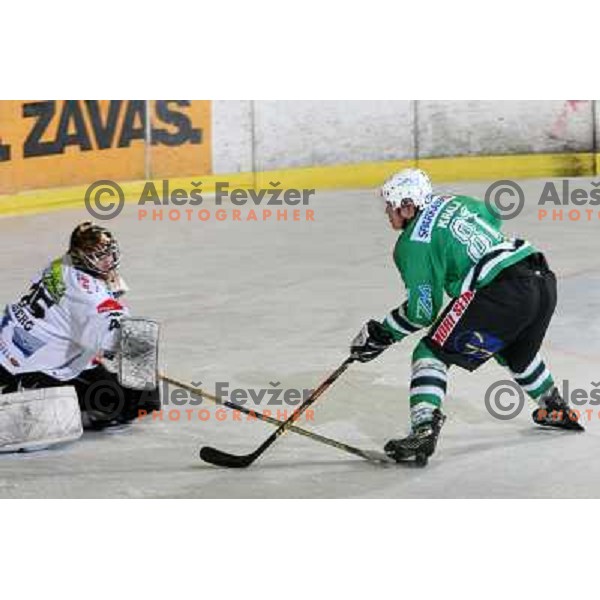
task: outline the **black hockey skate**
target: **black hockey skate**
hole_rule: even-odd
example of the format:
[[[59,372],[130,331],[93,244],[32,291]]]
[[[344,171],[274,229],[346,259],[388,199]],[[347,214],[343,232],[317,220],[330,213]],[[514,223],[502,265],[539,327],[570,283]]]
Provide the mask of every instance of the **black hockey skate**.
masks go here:
[[[431,422],[421,424],[417,427],[405,438],[388,441],[384,447],[386,455],[397,462],[402,462],[409,461],[414,459],[418,466],[426,466],[429,458],[435,451],[437,440],[442,426],[446,419],[439,409],[435,409],[432,414],[432,418]]]
[[[130,429],[133,420],[129,420],[119,417],[108,417],[100,411],[87,410],[81,412],[82,418],[82,423],[84,430],[97,432],[101,431],[111,433],[116,433]]]
[[[566,401],[561,396],[557,388],[555,386],[550,393],[540,401],[540,406],[532,413],[532,417],[535,423],[542,426],[558,428],[575,431],[585,431],[584,427],[578,422],[578,416],[576,412],[571,409]]]

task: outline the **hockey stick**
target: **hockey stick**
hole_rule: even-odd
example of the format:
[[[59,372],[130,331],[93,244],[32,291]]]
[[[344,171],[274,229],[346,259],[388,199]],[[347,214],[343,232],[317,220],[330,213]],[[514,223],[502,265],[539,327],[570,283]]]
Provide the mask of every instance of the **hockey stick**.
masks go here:
[[[249,466],[259,457],[283,434],[288,430],[296,419],[324,393],[347,369],[354,359],[349,357],[315,389],[311,395],[305,400],[291,416],[285,421],[252,453],[245,455],[236,455],[227,453],[211,447],[205,446],[200,449],[200,458],[206,462],[219,466],[231,468],[245,468]]]
[[[383,453],[372,450],[364,450],[305,429],[292,424],[288,427],[290,431],[313,440],[338,449],[362,458],[368,461],[378,463],[393,463],[393,461]],[[167,383],[188,391],[212,402],[217,405],[221,405],[251,416],[260,420],[279,427],[285,423],[277,419],[229,401],[225,401],[200,389],[176,380],[161,373],[160,378]]]

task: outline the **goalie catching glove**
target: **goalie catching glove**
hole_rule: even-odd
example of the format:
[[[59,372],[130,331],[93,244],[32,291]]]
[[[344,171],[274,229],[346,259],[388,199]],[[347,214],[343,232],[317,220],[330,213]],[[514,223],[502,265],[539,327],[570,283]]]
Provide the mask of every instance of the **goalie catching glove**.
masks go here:
[[[395,342],[392,336],[386,329],[382,323],[374,320],[369,320],[363,327],[359,333],[354,339],[351,344],[350,351],[352,359],[362,362],[368,362],[376,358],[391,345]]]

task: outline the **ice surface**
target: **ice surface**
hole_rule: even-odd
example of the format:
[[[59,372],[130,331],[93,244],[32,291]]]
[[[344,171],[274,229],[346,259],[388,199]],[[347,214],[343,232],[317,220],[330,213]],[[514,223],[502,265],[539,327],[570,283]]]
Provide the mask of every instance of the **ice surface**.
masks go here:
[[[268,388],[279,381],[281,388],[312,388],[345,358],[349,341],[368,317],[381,317],[403,299],[402,286],[390,256],[395,239],[374,191],[318,192],[311,206],[315,211],[315,222],[139,221],[135,207],[130,205],[111,223],[124,251],[123,272],[131,288],[128,298],[135,314],[162,321],[161,365],[172,377],[198,382],[214,393],[215,382],[229,382],[229,388]],[[121,434],[93,433],[63,448],[22,455],[0,456],[0,497],[600,497],[598,406],[585,434],[541,430],[532,426],[527,409],[512,421],[495,421],[485,410],[483,399],[487,385],[507,375],[492,364],[473,374],[453,369],[445,409],[449,416],[438,450],[426,469],[380,467],[290,433],[280,439],[250,470],[221,471],[198,460],[199,446],[207,444],[232,452],[249,453],[274,429],[266,423],[227,420],[186,420],[143,421]],[[548,335],[545,356],[558,381],[568,377],[571,386],[590,390],[593,381],[600,382],[600,278],[598,222],[539,222],[533,201],[516,220],[507,222],[505,229],[521,234],[544,250],[559,278],[559,308]],[[409,357],[418,338],[414,336],[370,364],[353,366],[315,406],[314,421],[299,424],[363,448],[380,448],[385,440],[407,429]],[[25,291],[30,276],[63,249],[73,225],[87,216],[83,209],[0,220],[2,284],[0,302],[10,301]],[[483,196],[487,183],[449,184],[446,189]],[[539,197],[542,181],[523,182],[529,200]]]

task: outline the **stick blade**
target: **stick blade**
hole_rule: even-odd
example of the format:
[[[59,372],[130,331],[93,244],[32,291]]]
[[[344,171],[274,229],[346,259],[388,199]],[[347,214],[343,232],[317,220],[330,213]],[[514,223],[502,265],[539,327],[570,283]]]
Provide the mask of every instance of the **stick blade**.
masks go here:
[[[240,456],[227,453],[211,447],[205,446],[200,449],[200,458],[204,461],[219,467],[234,468],[246,468],[252,463],[255,458],[253,454]]]
[[[398,464],[394,460],[385,454],[377,451],[371,450],[363,450],[362,453],[363,457],[368,461],[380,464]]]

